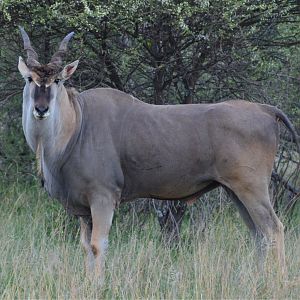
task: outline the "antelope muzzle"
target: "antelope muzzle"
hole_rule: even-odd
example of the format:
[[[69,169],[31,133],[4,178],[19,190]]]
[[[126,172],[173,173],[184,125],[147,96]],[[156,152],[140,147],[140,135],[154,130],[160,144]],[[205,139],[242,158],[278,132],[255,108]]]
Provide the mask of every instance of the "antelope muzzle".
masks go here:
[[[33,114],[36,119],[41,120],[45,119],[50,115],[49,108],[48,106],[44,107],[45,106],[35,106],[34,111],[33,109]]]
[[[41,120],[45,119],[50,115],[49,106],[51,95],[51,90],[49,86],[48,88],[44,85],[40,86],[42,87],[36,87],[34,93],[34,99],[35,103],[34,107],[33,114],[36,119]]]

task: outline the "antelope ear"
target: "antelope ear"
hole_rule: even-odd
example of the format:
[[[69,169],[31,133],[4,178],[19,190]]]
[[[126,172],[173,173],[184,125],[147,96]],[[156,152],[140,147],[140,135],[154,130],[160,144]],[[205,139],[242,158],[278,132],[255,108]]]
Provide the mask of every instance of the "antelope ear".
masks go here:
[[[66,80],[70,78],[77,68],[79,61],[80,60],[77,60],[65,66],[61,73],[61,76],[63,80]]]
[[[25,63],[22,57],[19,57],[18,69],[21,74],[24,78],[26,78],[30,76],[30,71],[26,64]]]

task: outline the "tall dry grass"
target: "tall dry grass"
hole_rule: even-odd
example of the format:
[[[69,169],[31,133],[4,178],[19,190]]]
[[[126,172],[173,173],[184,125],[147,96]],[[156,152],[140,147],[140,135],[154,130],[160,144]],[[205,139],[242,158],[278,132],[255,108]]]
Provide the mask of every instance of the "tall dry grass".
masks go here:
[[[27,188],[17,185],[9,188],[2,187],[0,205],[0,297],[7,299],[18,298],[75,298],[136,299],[140,298],[167,299],[218,299],[222,298],[233,299],[279,299],[290,298],[299,299],[300,291],[300,243],[299,226],[294,226],[286,232],[286,250],[289,273],[289,282],[285,283],[279,282],[275,273],[259,274],[256,269],[254,247],[245,227],[230,207],[217,214],[205,232],[191,232],[188,222],[184,224],[182,242],[176,247],[170,247],[161,240],[159,227],[156,220],[150,218],[142,227],[138,227],[136,222],[125,222],[115,217],[110,237],[110,245],[107,260],[106,282],[101,290],[96,282],[91,282],[85,277],[84,270],[83,252],[79,244],[78,227],[55,202],[51,202],[39,188]]]

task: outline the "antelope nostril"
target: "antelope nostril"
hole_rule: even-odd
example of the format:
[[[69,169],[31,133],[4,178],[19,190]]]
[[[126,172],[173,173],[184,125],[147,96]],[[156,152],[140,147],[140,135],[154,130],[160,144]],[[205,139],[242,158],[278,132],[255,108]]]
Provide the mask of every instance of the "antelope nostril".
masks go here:
[[[49,109],[49,107],[37,106],[35,106],[35,110],[37,111],[39,115],[44,115]]]

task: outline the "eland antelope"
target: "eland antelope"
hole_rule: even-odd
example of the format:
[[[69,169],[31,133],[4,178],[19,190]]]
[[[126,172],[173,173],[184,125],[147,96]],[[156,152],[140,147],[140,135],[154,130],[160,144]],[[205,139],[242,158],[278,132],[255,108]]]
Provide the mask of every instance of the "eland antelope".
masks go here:
[[[81,233],[81,241],[87,256],[86,263],[87,271],[101,281],[104,277],[104,261],[114,210],[119,203],[141,197],[145,198],[170,199],[193,202],[202,194],[219,186],[225,187],[231,194],[243,219],[255,238],[267,243],[272,248],[281,271],[285,273],[284,235],[283,226],[274,211],[269,198],[268,187],[278,143],[278,121],[282,121],[291,132],[295,141],[299,144],[296,132],[286,115],[276,107],[239,100],[213,104],[163,105],[157,106],[145,103],[126,93],[111,88],[97,88],[78,93],[64,87],[64,82],[70,78],[78,66],[78,60],[63,67],[62,62],[69,41],[73,33],[68,34],[64,39],[48,64],[41,64],[26,32],[20,28],[27,56],[26,63],[20,56],[18,68],[25,81],[23,96],[23,111],[22,120],[24,133],[29,147],[36,153],[45,187],[51,197],[58,199],[69,213],[80,217]]]

